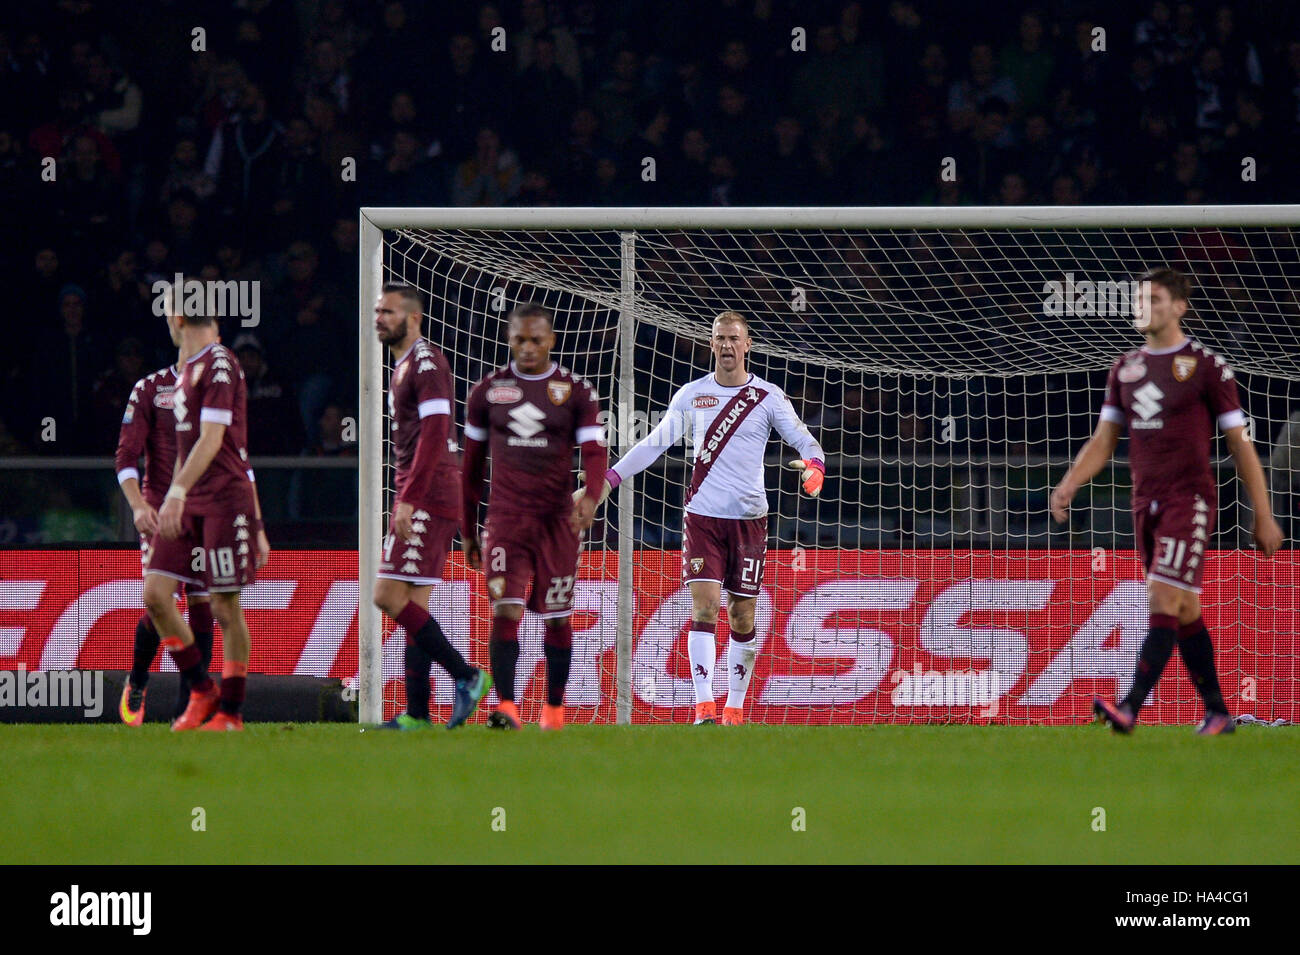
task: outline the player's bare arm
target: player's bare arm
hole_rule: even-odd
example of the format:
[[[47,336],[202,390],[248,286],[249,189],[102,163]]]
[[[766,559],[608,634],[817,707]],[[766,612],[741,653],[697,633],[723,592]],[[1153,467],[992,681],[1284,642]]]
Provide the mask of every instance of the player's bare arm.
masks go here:
[[[127,478],[120,485],[130,507],[132,511],[134,525],[138,533],[152,535],[158,531],[158,513],[146,502],[140,489],[139,482],[136,478]]]
[[[216,421],[201,421],[199,440],[177,472],[159,515],[160,527],[164,536],[173,539],[180,533],[186,495],[207,469],[221,448],[227,426]]]
[[[1234,461],[1238,475],[1245,486],[1254,512],[1253,537],[1259,549],[1266,557],[1270,557],[1280,549],[1284,541],[1284,536],[1280,526],[1273,516],[1263,469],[1253,444],[1246,436],[1244,426],[1230,428],[1224,433],[1225,442]]]
[[[253,492],[255,516],[258,522],[256,566],[259,570],[268,562],[271,550],[268,537],[265,530],[260,502],[260,495],[258,491],[256,482],[253,482]]]
[[[1070,503],[1081,487],[1088,483],[1103,469],[1113,456],[1121,433],[1121,426],[1111,421],[1101,420],[1093,435],[1077,455],[1070,469],[1053,491],[1050,498],[1050,508],[1053,518],[1062,524],[1067,520]]]

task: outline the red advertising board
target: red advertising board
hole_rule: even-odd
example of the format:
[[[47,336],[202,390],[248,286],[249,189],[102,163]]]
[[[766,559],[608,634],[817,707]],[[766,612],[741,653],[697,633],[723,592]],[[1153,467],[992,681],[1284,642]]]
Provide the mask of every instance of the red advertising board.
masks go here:
[[[1131,552],[847,551],[770,552],[756,615],[759,649],[746,714],[755,722],[821,723],[982,721],[1067,724],[1089,718],[1092,694],[1114,695],[1126,688],[1146,629],[1146,603],[1137,560]],[[135,551],[0,551],[0,667],[126,669],[140,607],[139,561]],[[1270,719],[1300,720],[1300,554],[1290,550],[1265,561],[1252,553],[1212,552],[1207,562],[1204,615],[1217,649],[1220,678],[1232,711]],[[242,599],[253,636],[252,671],[354,678],[357,671],[357,558],[352,551],[277,552]],[[634,718],[641,721],[690,719],[693,703],[685,650],[691,599],[680,583],[680,552],[642,551],[635,558]],[[586,553],[576,591],[574,666],[566,702],[577,720],[613,720],[618,582],[613,552]],[[430,606],[452,641],[485,666],[489,610],[481,579],[455,556],[446,582],[435,589]],[[1200,706],[1176,656],[1143,718],[1153,722],[1186,723],[1199,719]],[[520,678],[527,719],[544,689],[540,621],[529,619],[521,629]],[[402,635],[386,636],[384,658],[390,712],[400,704]],[[445,676],[435,679],[435,703],[448,706],[453,689]],[[715,696],[726,695],[726,666],[716,668]],[[718,655],[725,660],[726,616],[719,626]]]

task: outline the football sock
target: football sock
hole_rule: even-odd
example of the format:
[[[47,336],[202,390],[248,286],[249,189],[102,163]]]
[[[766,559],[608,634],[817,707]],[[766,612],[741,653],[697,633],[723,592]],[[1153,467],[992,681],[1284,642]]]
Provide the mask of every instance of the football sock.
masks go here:
[[[1177,619],[1173,615],[1151,614],[1149,620],[1149,632],[1142,645],[1132,687],[1122,702],[1136,715],[1160,677],[1163,670],[1172,654],[1177,631]]]
[[[238,715],[245,697],[246,685],[247,663],[227,662],[223,666],[223,670],[220,691],[220,710],[228,715]]]
[[[572,631],[569,621],[566,617],[561,625],[550,625],[546,627],[543,647],[546,664],[547,684],[547,703],[554,706],[563,705],[565,689],[569,678],[572,656]]]
[[[743,709],[748,688],[751,680],[756,653],[756,647],[753,630],[747,634],[737,634],[733,629],[728,645],[728,669],[729,689],[725,707]]]
[[[205,601],[190,603],[188,609],[188,621],[195,638],[195,644],[199,647],[205,672],[210,670],[213,652],[214,632],[213,617],[210,602]],[[190,688],[188,680],[182,674],[178,682],[178,697],[176,715],[183,713],[188,703]]]
[[[520,650],[518,642],[519,621],[497,616],[493,618],[489,644],[489,652],[493,678],[499,700],[513,702],[515,694],[515,672]]]
[[[688,636],[688,655],[691,671],[691,675],[697,704],[713,700],[712,676],[716,658],[715,625],[693,621]]]
[[[188,621],[196,643],[200,648],[205,669],[210,668],[213,654],[214,632],[214,624],[211,604],[206,601],[193,603],[189,606]]]
[[[168,650],[178,670],[187,681],[192,690],[206,692],[214,685],[203,663],[201,651],[196,642],[186,646],[181,646],[179,638],[172,637],[165,641],[168,645]]]
[[[1198,617],[1196,621],[1178,628],[1178,648],[1185,667],[1205,705],[1207,713],[1212,712],[1226,713],[1227,709],[1217,675],[1214,659],[1214,651],[1211,639],[1202,619]]]
[[[413,640],[430,660],[436,662],[456,680],[472,679],[476,670],[449,641],[435,618],[413,601],[408,602],[396,619],[405,629],[409,640]]]
[[[410,716],[420,719],[429,719],[430,680],[429,669],[432,661],[426,651],[412,640],[408,631],[404,657],[406,700],[406,711]]]
[[[141,615],[135,629],[132,665],[130,673],[130,684],[137,689],[145,689],[149,678],[149,671],[160,644],[161,639],[148,613]]]

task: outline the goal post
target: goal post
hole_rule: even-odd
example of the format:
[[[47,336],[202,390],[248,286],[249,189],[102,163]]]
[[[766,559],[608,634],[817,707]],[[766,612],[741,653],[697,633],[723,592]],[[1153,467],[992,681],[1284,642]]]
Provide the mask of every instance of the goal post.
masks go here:
[[[752,317],[754,370],[783,388],[828,451],[828,488],[819,501],[808,501],[778,466],[790,449],[768,445],[769,559],[757,615],[760,649],[749,700],[759,720],[782,722],[948,721],[1071,722],[1084,718],[1089,694],[1125,689],[1145,626],[1145,605],[1127,511],[1128,477],[1122,456],[1078,497],[1078,519],[1058,530],[1046,521],[1045,497],[1095,423],[1105,372],[1118,354],[1141,343],[1131,324],[1131,282],[1145,268],[1168,264],[1191,272],[1194,286],[1189,333],[1233,363],[1263,459],[1300,405],[1300,207],[1290,206],[1114,207],[795,208],[364,208],[360,214],[359,557],[358,674],[362,721],[374,722],[400,706],[400,651],[369,598],[392,489],[384,399],[389,363],[374,335],[372,309],[383,281],[402,280],[420,288],[428,302],[426,333],[450,358],[461,404],[471,383],[506,360],[503,318],[517,303],[535,298],[556,312],[557,360],[594,383],[607,413],[611,458],[615,460],[656,421],[673,389],[710,371],[706,344],[711,316],[730,306]],[[680,586],[681,492],[690,464],[679,447],[612,495],[590,537],[580,573],[570,705],[579,720],[628,722],[687,719],[689,686],[681,628],[690,605]],[[1300,719],[1295,552],[1288,550],[1266,566],[1249,550],[1249,517],[1220,455],[1220,514],[1205,601],[1229,703],[1262,717]],[[483,584],[454,560],[446,588],[436,588],[432,604],[454,642],[486,664]],[[1153,719],[1188,722],[1198,706],[1182,678],[1163,681],[1153,698]],[[1298,476],[1270,471],[1275,510],[1292,536]],[[540,629],[522,630],[521,695],[540,658]],[[435,706],[450,702],[450,684],[435,673]]]

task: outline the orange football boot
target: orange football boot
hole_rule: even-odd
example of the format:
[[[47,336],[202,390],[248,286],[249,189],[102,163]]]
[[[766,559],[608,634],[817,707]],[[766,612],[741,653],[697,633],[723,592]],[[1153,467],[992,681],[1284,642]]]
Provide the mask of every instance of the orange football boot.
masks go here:
[[[708,724],[714,724],[717,722],[716,717],[716,709],[715,702],[711,700],[701,703],[697,703],[695,714],[695,725]]]
[[[489,715],[487,721],[487,727],[495,729],[504,729],[517,730],[521,728],[521,722],[516,704],[512,701],[500,701],[498,705]]]
[[[214,682],[208,691],[202,692],[191,689],[188,705],[182,715],[173,721],[171,727],[173,731],[180,731],[197,729],[211,716],[218,706],[220,695],[218,688]]]
[[[744,724],[743,709],[738,707],[724,707],[722,717],[722,725],[727,726],[737,726]]]
[[[242,716],[238,714],[229,714],[219,710],[216,714],[199,728],[200,731],[240,731],[244,729]]]
[[[556,705],[544,704],[539,724],[541,730],[558,730],[563,728],[564,724],[564,709],[563,705]]]

